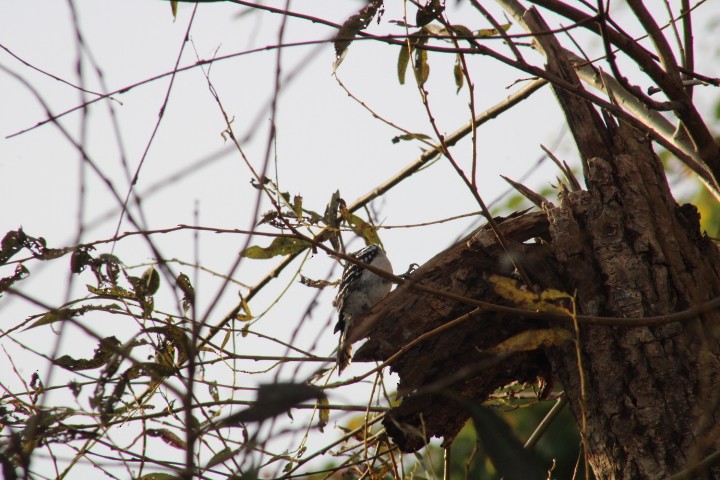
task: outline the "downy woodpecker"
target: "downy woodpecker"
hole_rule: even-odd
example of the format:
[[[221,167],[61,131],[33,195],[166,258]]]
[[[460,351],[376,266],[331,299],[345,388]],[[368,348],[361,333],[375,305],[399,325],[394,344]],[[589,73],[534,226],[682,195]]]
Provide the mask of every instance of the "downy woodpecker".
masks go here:
[[[382,299],[390,292],[392,285],[391,281],[373,273],[354,263],[349,263],[344,270],[338,292],[334,304],[338,311],[338,320],[333,333],[341,332],[337,356],[337,361],[339,373],[349,364],[352,350],[349,333],[355,321]],[[381,246],[376,245],[370,245],[352,254],[359,261],[373,266],[393,274],[392,266]]]

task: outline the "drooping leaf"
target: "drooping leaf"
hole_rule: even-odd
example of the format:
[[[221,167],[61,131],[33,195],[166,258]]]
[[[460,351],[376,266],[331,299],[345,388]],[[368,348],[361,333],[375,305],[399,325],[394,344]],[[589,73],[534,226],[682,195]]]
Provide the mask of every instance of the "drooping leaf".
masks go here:
[[[156,269],[151,265],[143,274],[141,277],[141,284],[144,286],[145,294],[151,296],[155,294],[159,288],[160,284],[160,278],[159,274]]]
[[[211,396],[215,402],[219,402],[219,395],[217,383],[216,381],[212,381],[208,383],[208,391]]]
[[[458,54],[456,57],[456,62],[455,62],[453,71],[456,87],[457,87],[456,94],[460,91],[464,83],[463,64],[462,66],[461,56]]]
[[[232,336],[232,331],[229,329],[228,329],[220,345],[220,349],[224,351],[225,347],[229,341]]]
[[[328,425],[330,409],[325,407],[329,407],[329,402],[328,398],[324,396],[317,401],[318,409],[318,428],[320,432],[324,432],[324,427]]]
[[[303,197],[299,195],[295,195],[293,198],[292,207],[294,213],[297,219],[298,218],[299,219],[303,217]]]
[[[183,308],[185,313],[194,305],[195,301],[195,293],[194,288],[191,283],[189,277],[183,273],[180,273],[176,280],[176,285],[183,293]]]
[[[348,48],[358,33],[369,25],[379,9],[382,6],[383,0],[370,0],[368,4],[360,10],[357,14],[353,15],[347,19],[339,30],[334,43],[336,54],[335,68],[337,68],[343,60]]]
[[[542,347],[546,347],[557,346],[572,341],[574,337],[571,331],[559,328],[547,329],[530,330],[524,331],[505,340],[489,349],[482,352],[494,355],[499,355],[525,351],[537,350]]]
[[[53,363],[70,371],[77,371],[98,368],[106,364],[122,344],[114,335],[100,340],[98,347],[94,350],[94,355],[92,359],[76,359],[68,355],[65,355],[54,360]]]
[[[441,15],[445,8],[441,0],[430,0],[426,5],[418,9],[416,13],[416,24],[418,27],[422,27],[428,24],[439,17]]]
[[[176,0],[171,0],[170,4],[171,8],[171,11],[173,16],[173,20],[175,21],[177,17],[178,5],[178,1]]]
[[[405,80],[405,76],[409,62],[410,62],[410,57],[414,49],[414,45],[412,41],[408,44],[401,45],[397,64],[397,71],[399,83],[404,86]]]
[[[87,247],[79,247],[72,252],[71,259],[71,272],[77,274],[81,273],[87,266],[91,265],[93,260],[92,256],[88,252],[95,249],[93,248],[95,247],[89,246]]]
[[[430,75],[430,66],[428,63],[428,52],[424,49],[419,48],[415,50],[415,78],[417,81],[418,85],[423,86],[427,80]]]
[[[301,252],[311,246],[312,244],[304,240],[291,237],[276,237],[268,247],[251,246],[244,250],[241,255],[246,258],[259,259],[268,259],[277,256],[282,256],[289,255]]]
[[[340,207],[341,214],[346,223],[350,226],[354,233],[364,239],[367,244],[381,244],[379,237],[377,234],[377,227],[370,224],[358,216],[349,211],[343,202]]]
[[[339,189],[333,193],[329,202],[326,207],[323,219],[327,227],[327,237],[334,249],[339,251],[340,247],[340,236],[338,214],[339,207],[341,199]],[[324,240],[324,238],[319,240]]]
[[[241,296],[240,305],[240,309],[235,316],[236,319],[242,322],[245,322],[253,319],[255,317],[251,314],[250,308],[243,296]]]
[[[117,286],[118,278],[120,273],[122,262],[117,256],[108,253],[104,253],[97,256],[91,264],[91,267],[100,284],[104,283],[108,283],[114,286]]]
[[[158,333],[164,336],[165,340],[174,346],[174,347],[178,352],[178,364],[182,365],[188,358],[190,345],[190,340],[185,330],[173,324],[160,327],[153,327],[147,328],[147,332],[152,333]],[[174,354],[172,354],[173,360],[169,363],[172,367],[174,364]]]
[[[21,227],[17,230],[7,232],[0,243],[0,264],[5,264],[8,260],[22,249],[27,239],[27,237]]]

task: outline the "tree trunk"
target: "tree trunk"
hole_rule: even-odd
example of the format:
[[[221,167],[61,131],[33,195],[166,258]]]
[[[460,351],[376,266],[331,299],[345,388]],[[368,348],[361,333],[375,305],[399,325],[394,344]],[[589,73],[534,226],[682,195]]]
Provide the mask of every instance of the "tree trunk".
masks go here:
[[[579,426],[585,425],[584,434],[588,456],[598,478],[663,478],[697,461],[717,447],[717,435],[708,431],[717,423],[718,389],[720,358],[717,339],[718,312],[712,311],[684,322],[651,327],[641,326],[634,328],[583,325],[580,337],[584,393],[574,348],[570,347],[549,353],[553,369],[562,382]],[[620,154],[608,161],[596,157],[589,161],[587,192],[563,196],[560,207],[548,210],[555,255],[567,277],[567,292],[576,289],[578,310],[581,314],[635,318],[661,315],[681,311],[720,296],[720,260],[716,246],[707,238],[699,234],[698,215],[693,206],[679,207],[671,197],[661,165],[645,144],[630,154]],[[628,131],[618,138],[632,142]]]

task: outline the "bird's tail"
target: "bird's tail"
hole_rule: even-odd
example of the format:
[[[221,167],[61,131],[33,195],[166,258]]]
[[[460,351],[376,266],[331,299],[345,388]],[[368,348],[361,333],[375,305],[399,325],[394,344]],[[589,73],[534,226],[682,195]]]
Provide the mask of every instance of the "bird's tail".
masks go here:
[[[337,352],[337,356],[338,374],[341,374],[344,369],[351,363],[352,347],[350,342],[345,341],[345,335],[341,335],[341,336]]]

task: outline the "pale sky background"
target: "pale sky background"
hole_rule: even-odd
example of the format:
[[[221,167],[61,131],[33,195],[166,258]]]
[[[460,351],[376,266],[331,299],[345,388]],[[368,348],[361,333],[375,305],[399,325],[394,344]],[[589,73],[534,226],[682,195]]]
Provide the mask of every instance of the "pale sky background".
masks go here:
[[[281,190],[303,197],[305,207],[322,213],[333,192],[339,190],[348,204],[394,175],[420,154],[419,142],[390,142],[400,132],[374,118],[342,90],[332,75],[333,44],[286,47],[282,52],[282,74],[303,66],[281,91],[277,114],[277,134],[269,176],[278,179]],[[227,229],[251,229],[257,221],[252,217],[257,191],[250,186],[251,175],[236,150],[221,135],[226,126],[200,67],[177,74],[164,116],[147,155],[135,188],[144,198],[143,209],[148,229],[170,228],[182,223]],[[52,248],[74,245],[78,230],[80,156],[52,123],[11,138],[6,137],[46,119],[45,111],[28,87],[5,71],[0,71],[0,226],[0,235],[22,226],[28,235],[44,237]],[[132,0],[119,4],[94,0],[73,1],[85,47],[80,59],[87,90],[103,92],[95,67],[100,69],[107,91],[116,91],[173,70],[194,6],[182,3],[174,22],[168,2]],[[78,51],[69,2],[44,0],[29,2],[5,0],[0,7],[0,65],[28,82],[56,114],[94,97],[29,68],[7,53],[73,84],[78,84]],[[508,188],[499,175],[520,179],[541,157],[540,143],[550,147],[560,139],[564,121],[547,86],[517,107],[478,129],[478,192],[489,204]],[[91,158],[124,198],[129,188],[122,158],[134,173],[150,140],[171,78],[167,76],[88,107],[85,145]],[[213,63],[208,72],[236,133],[250,162],[257,168],[262,164],[268,139],[269,112],[263,109],[272,96],[277,50],[262,50]],[[382,117],[413,132],[433,135],[409,71],[406,85],[398,85],[396,67],[399,47],[368,41],[356,41],[337,72],[350,91]],[[396,226],[428,222],[479,210],[472,197],[446,161],[440,160],[372,203],[384,226]],[[208,59],[277,44],[281,16],[263,12],[245,13],[245,6],[213,2],[199,7],[179,66],[193,65],[197,58]],[[46,326],[1,339],[3,364],[12,358],[25,381],[36,370],[47,380],[46,364],[19,343],[50,354],[60,339],[57,353],[89,358],[98,342],[71,325],[57,336]],[[380,235],[398,273],[414,262],[425,262],[482,219],[477,217],[425,227],[381,230]],[[285,285],[291,288],[252,329],[288,341],[315,293],[291,277],[297,263],[249,304],[255,315],[268,309]],[[430,103],[441,130],[449,134],[468,120],[468,88],[455,93],[451,59],[430,52]],[[82,294],[94,278],[88,271],[69,282],[68,257],[46,264],[26,262],[32,277],[16,285],[24,292],[53,307]],[[525,84],[511,85],[525,75],[482,57],[471,59],[477,111],[485,110]],[[321,293],[312,315],[299,329],[298,345],[318,355],[329,357],[337,341],[332,332],[334,290]],[[197,249],[202,266],[227,275],[246,239],[245,235],[201,233]],[[718,77],[718,3],[706,2],[696,32],[700,72]],[[289,9],[341,23],[363,5],[360,1],[291,1]],[[102,181],[87,168],[84,219],[86,224],[118,206]],[[152,236],[165,258],[194,263],[196,249],[192,231]],[[284,43],[331,39],[335,30],[300,19],[288,19]],[[204,315],[219,290],[220,280],[207,274],[195,278],[192,267],[172,264],[172,271],[190,274],[198,294],[199,315]],[[88,315],[82,320],[102,336],[114,335],[127,342],[138,326],[102,315]],[[154,260],[145,242],[136,237],[118,242],[112,251],[130,267]],[[42,310],[7,294],[0,301],[2,329]],[[278,262],[244,260],[232,278],[252,285]],[[286,349],[252,336],[235,340],[242,354],[284,354]],[[403,18],[401,2],[389,2],[380,25],[373,21],[369,32],[403,34],[403,30],[389,22]],[[549,187],[559,173],[549,160],[531,173],[524,183],[537,191]],[[476,28],[490,27],[469,8],[448,0],[450,20]],[[118,221],[117,213],[84,232],[82,242],[113,237]],[[302,266],[302,275],[323,279],[334,263],[320,252]],[[217,160],[150,195],[142,195],[150,187],[215,154]],[[237,301],[237,284],[224,290],[208,321],[214,325]],[[326,433],[313,436],[309,452],[340,436],[333,425],[344,417],[334,413]],[[363,389],[331,391],[330,402],[363,404]],[[178,314],[165,277],[155,307]],[[82,115],[79,111],[62,117],[61,124],[79,141]],[[555,154],[576,167],[576,152],[567,134]],[[699,103],[707,113],[718,100],[717,89],[698,89]],[[469,172],[470,145],[466,141],[452,151]],[[0,370],[1,383],[19,388],[19,380],[7,367]],[[250,386],[271,376],[238,374],[237,383]],[[292,379],[295,366],[282,367],[279,379]],[[344,378],[366,371],[369,365],[353,365]],[[62,384],[67,375],[55,370],[51,383]],[[39,460],[33,467],[47,474],[53,468]],[[121,140],[114,130],[108,108],[113,108]],[[229,370],[209,369],[206,376],[227,375]],[[270,364],[249,364],[242,367],[257,371]],[[112,244],[102,244],[95,253],[111,252]],[[587,45],[591,53],[601,47],[595,39]],[[90,388],[78,400],[86,409]],[[0,269],[0,276],[9,275],[16,265]],[[256,238],[252,244],[267,245],[268,238]],[[270,1],[265,3],[282,8],[286,2]],[[125,220],[119,231],[133,230]],[[271,209],[264,200],[260,212]],[[139,276],[145,266],[130,271]],[[623,19],[624,4],[616,7]],[[349,249],[361,247],[357,239]],[[240,393],[234,398],[254,398]]]

